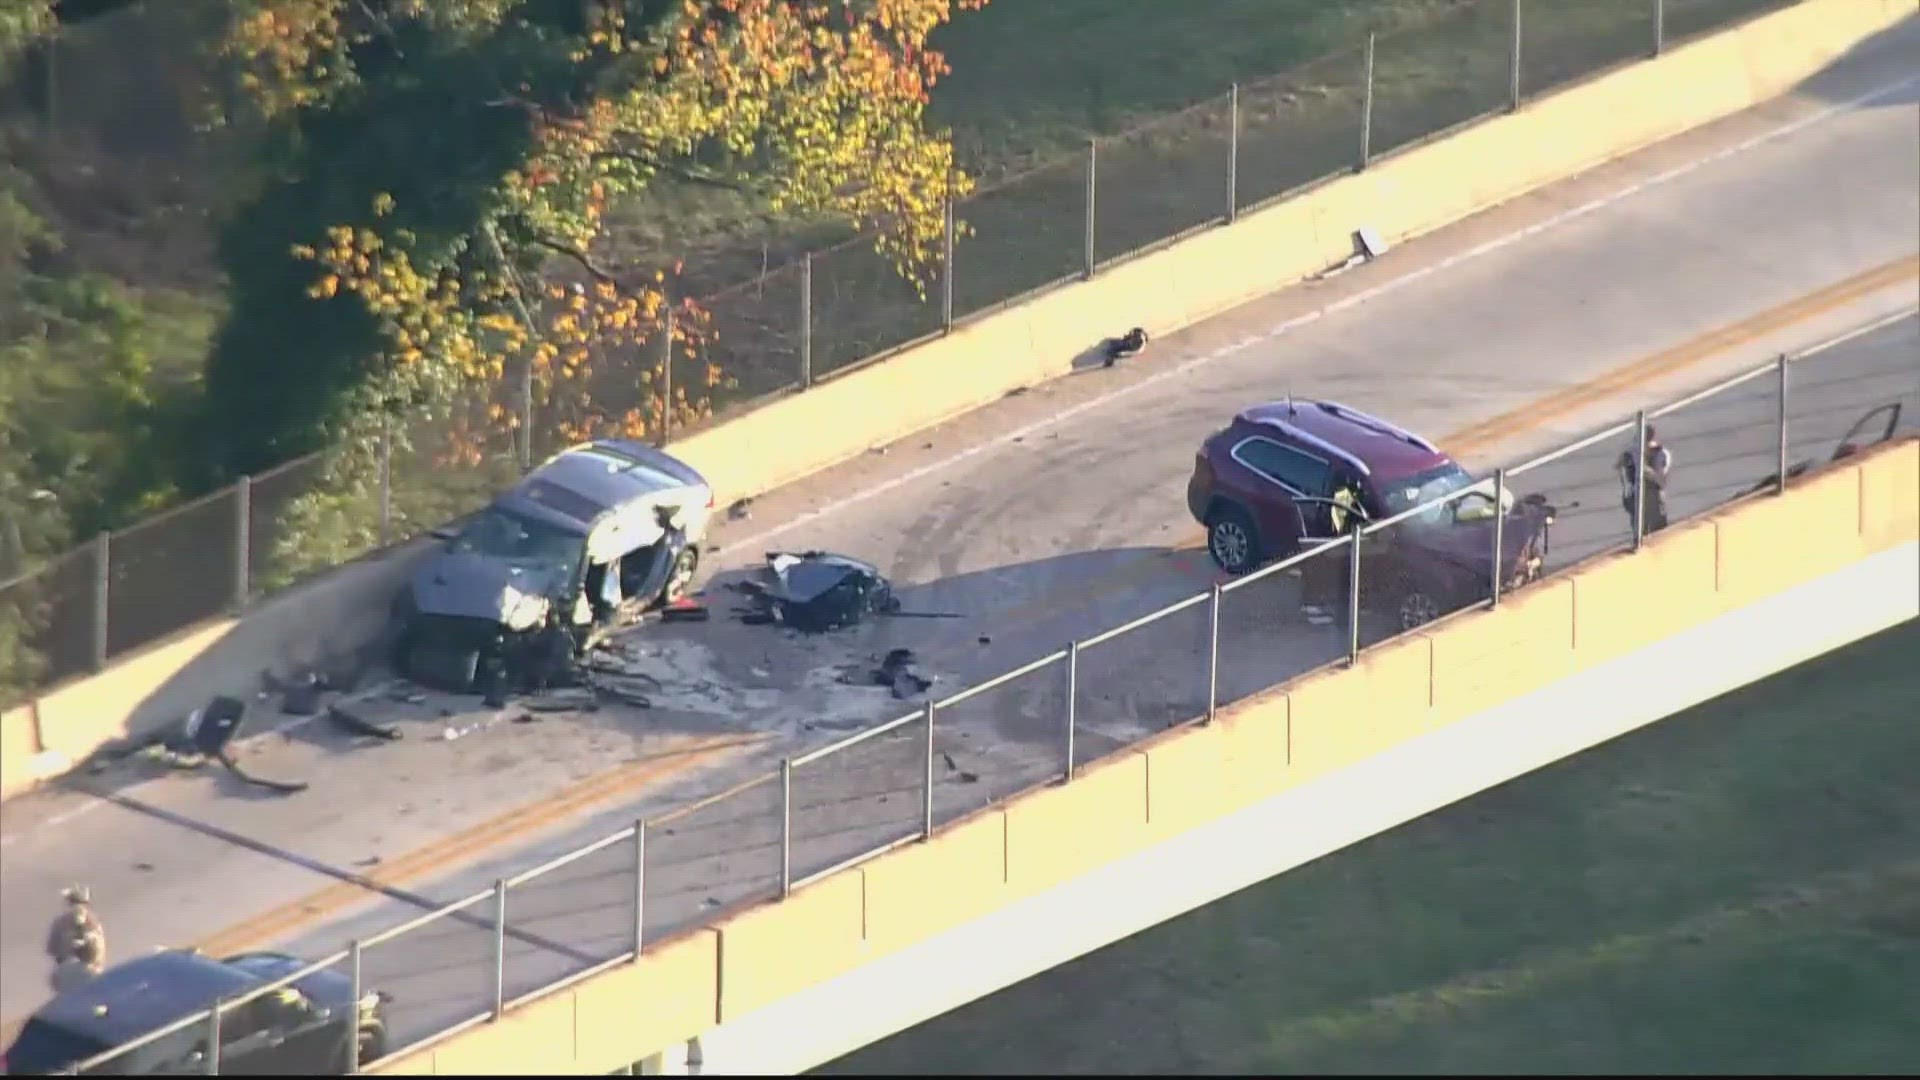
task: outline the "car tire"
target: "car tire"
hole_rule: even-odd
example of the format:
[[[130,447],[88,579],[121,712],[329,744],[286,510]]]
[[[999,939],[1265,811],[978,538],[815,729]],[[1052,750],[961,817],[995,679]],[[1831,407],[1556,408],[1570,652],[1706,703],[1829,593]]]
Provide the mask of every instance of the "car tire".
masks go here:
[[[1242,575],[1253,571],[1260,563],[1260,547],[1256,527],[1250,515],[1239,507],[1228,503],[1213,508],[1206,521],[1208,551],[1215,564],[1229,574]]]

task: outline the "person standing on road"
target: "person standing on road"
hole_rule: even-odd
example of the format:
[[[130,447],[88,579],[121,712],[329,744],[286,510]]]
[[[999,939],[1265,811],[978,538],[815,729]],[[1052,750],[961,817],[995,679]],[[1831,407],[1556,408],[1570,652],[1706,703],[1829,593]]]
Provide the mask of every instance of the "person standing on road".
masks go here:
[[[65,909],[56,916],[50,929],[46,952],[56,965],[53,980],[56,992],[61,992],[73,985],[99,974],[106,963],[106,941],[100,920],[92,908],[88,890],[79,885],[64,890]]]
[[[1659,440],[1656,429],[1650,425],[1646,429],[1645,444],[1642,451],[1645,456],[1645,475],[1649,494],[1644,507],[1644,534],[1651,534],[1668,526],[1666,490],[1673,462],[1671,451]],[[1617,463],[1622,475],[1623,507],[1632,520],[1638,489],[1638,471],[1632,451],[1624,451]]]

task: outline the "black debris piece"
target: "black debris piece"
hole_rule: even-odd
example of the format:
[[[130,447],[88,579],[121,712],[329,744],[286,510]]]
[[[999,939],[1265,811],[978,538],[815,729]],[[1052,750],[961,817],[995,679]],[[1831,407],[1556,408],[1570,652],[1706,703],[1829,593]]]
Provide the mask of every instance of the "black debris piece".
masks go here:
[[[210,758],[222,753],[238,734],[245,717],[246,704],[233,697],[223,695],[215,697],[204,707],[193,712],[177,734],[168,740],[167,749],[180,753],[197,755]]]
[[[896,648],[887,653],[880,667],[873,671],[872,677],[875,684],[890,687],[895,698],[906,699],[923,693],[932,686],[934,680],[922,676],[913,670],[914,657],[910,649]]]
[[[854,625],[871,616],[896,613],[900,609],[889,582],[872,564],[847,556],[818,551],[797,552],[769,552],[760,580],[747,589],[759,602],[758,607],[743,614],[748,622],[778,622],[801,631],[820,632]]]
[[[1149,340],[1147,332],[1142,327],[1134,327],[1122,336],[1108,339],[1105,344],[1105,366],[1110,367],[1119,360],[1136,355],[1144,349]]]
[[[743,498],[736,501],[729,506],[728,515],[730,520],[743,520],[750,516],[751,510],[751,499]]]
[[[246,703],[236,698],[222,695],[212,698],[207,705],[193,712],[177,732],[163,740],[163,750],[173,756],[177,764],[190,768],[203,764],[209,759],[217,761],[237,778],[246,783],[285,794],[295,794],[308,789],[306,783],[286,783],[254,777],[247,773],[232,756],[231,745],[241,731],[246,716]]]
[[[401,732],[396,728],[373,724],[338,704],[327,707],[326,714],[328,720],[349,733],[377,738],[389,741],[397,741],[403,737]]]

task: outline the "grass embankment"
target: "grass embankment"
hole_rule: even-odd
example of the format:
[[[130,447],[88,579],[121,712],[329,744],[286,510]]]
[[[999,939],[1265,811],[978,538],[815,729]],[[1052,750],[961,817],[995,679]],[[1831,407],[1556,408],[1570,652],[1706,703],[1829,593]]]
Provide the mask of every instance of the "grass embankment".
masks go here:
[[[1882,1073],[1920,1069],[1920,820],[1920,721],[1920,684],[1911,677],[1920,623],[1911,623],[1440,811],[1035,978],[835,1063],[825,1073],[1241,1073],[1245,1074]]]

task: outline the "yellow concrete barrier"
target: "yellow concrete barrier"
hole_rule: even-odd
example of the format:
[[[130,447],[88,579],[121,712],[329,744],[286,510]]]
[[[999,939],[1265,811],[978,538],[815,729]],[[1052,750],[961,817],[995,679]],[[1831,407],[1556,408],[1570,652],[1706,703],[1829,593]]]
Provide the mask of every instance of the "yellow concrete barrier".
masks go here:
[[[712,479],[722,501],[757,495],[1071,370],[1075,358],[1124,325],[1142,324],[1161,336],[1321,270],[1352,253],[1352,232],[1368,225],[1395,241],[1443,227],[1467,215],[1760,101],[1793,85],[1856,44],[1915,12],[1920,0],[1806,0],[1802,4],[1670,51],[1659,59],[1628,65],[1432,142],[1382,158],[1363,174],[1334,179],[1300,195],[988,318],[685,439],[673,448]],[[233,624],[222,620],[43,700],[44,749],[59,750],[74,761],[154,720],[140,715],[140,703],[224,636]],[[40,768],[0,768],[0,798],[10,797],[44,779]],[[313,590],[310,602],[330,604],[356,587]],[[162,712],[185,712],[169,697]]]
[[[1570,581],[1555,579],[1503,598],[1498,618],[1457,618],[1432,631],[1433,710],[1444,720],[1452,720],[1484,709],[1488,703],[1501,701],[1560,680],[1573,671],[1573,587]]]
[[[1240,805],[1229,789],[1223,753],[1226,742],[1219,724],[1174,729],[1140,747],[1147,760],[1148,837],[1157,842],[1226,815]],[[1284,727],[1284,715],[1277,726]]]
[[[1006,882],[1016,896],[1034,893],[1072,878],[1141,846],[1147,830],[1148,785],[1146,757],[1133,749],[1083,768],[1073,781],[1054,790],[1052,799],[1022,798],[1006,806]]]
[[[1006,901],[1007,822],[1004,813],[996,808],[948,828],[924,844],[910,845],[865,865],[863,874],[867,942],[876,956],[892,952],[925,938],[930,926],[960,925],[992,910]]]
[[[1909,438],[1901,448],[1861,461],[1861,515],[1860,530],[1862,543],[1871,551],[1883,551],[1902,543],[1920,539],[1920,438]]]
[[[1285,691],[1265,693],[1222,712],[1212,726],[1217,730],[1223,782],[1220,797],[1226,806],[1233,809],[1257,803],[1299,782],[1293,742],[1292,701]]]
[[[972,324],[941,338],[700,433],[674,447],[715,482],[723,500],[753,496],[1071,369],[1075,357],[1126,325],[1142,324],[1160,336],[1310,275],[1353,253],[1353,231],[1370,225],[1395,242],[1440,228],[1472,213],[1764,100],[1805,78],[1855,44],[1911,13],[1917,0],[1808,0],[1798,7],[1764,16],[1741,27],[1683,45],[1654,60],[1630,64],[1426,144],[1382,158],[1362,174],[1334,179],[1291,200],[1261,210]]]
[[[1325,670],[1222,712],[1211,725],[1191,725],[1087,767],[1070,783],[1037,789],[938,833],[930,842],[905,846],[649,954],[639,965],[617,968],[484,1027],[379,1063],[377,1073],[608,1072],[712,1027],[1087,871],[1478,710],[1502,704],[1567,674],[1709,621],[1728,608],[1723,582],[1746,604],[1822,576],[1852,560],[1814,553],[1816,543],[1861,556],[1920,538],[1920,439],[1909,438],[1795,483],[1786,496],[1746,499],[1706,519],[1654,535],[1638,554],[1607,556],[1507,598],[1498,609],[1465,614],[1368,653],[1354,668]],[[1818,521],[1801,529],[1781,526],[1810,517]],[[1480,669],[1463,679],[1455,667]]]
[[[1728,515],[1719,520],[1719,569],[1717,585],[1723,603],[1735,608],[1776,591],[1778,581],[1817,576],[1848,565],[1869,554],[1861,540],[1860,473],[1858,465],[1832,468],[1796,484],[1793,499],[1759,496],[1750,500],[1741,513]]]
[[[469,1033],[435,1048],[432,1067],[436,1075],[486,1075],[527,1076],[544,1074],[555,1061],[572,1066],[575,1060],[576,993],[566,992],[532,1001],[494,1022],[478,1026]]]
[[[755,908],[719,923],[719,1018],[723,1023],[843,972],[866,958],[863,870],[856,866],[795,892],[784,901]]]
[[[1717,589],[1719,524],[1713,520],[1685,524],[1653,537],[1641,552],[1609,555],[1576,571],[1571,579],[1576,664],[1589,668],[1667,637],[1670,624],[1694,625],[1718,615],[1724,607]],[[1646,598],[1658,596],[1661,602],[1650,609]]]
[[[720,933],[714,929],[702,929],[649,950],[639,962],[610,970],[576,991],[576,1063],[579,1072],[604,1075],[671,1044],[693,1038],[719,1021],[719,983]]]
[[[35,703],[27,702],[0,712],[0,797],[28,788],[40,780],[41,767],[36,759],[42,750]]]
[[[74,762],[82,761],[99,748],[132,735],[131,720],[139,706],[189,664],[224,640],[238,624],[233,619],[221,619],[201,626],[116,663],[110,671],[57,688],[37,700],[43,749],[61,752]]]

